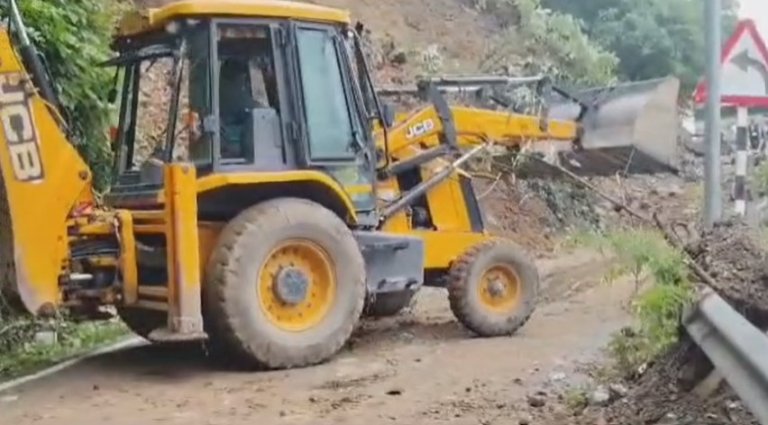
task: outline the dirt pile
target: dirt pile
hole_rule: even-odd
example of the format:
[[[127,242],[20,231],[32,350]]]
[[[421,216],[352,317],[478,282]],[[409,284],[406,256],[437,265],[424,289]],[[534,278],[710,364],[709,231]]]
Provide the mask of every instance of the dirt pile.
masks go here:
[[[350,10],[353,22],[361,22],[370,30],[381,49],[395,54],[388,57],[399,59],[385,63],[380,60],[377,71],[379,84],[411,82],[412,77],[425,72],[430,64],[439,65],[440,71],[449,73],[475,70],[491,39],[498,30],[499,26],[494,17],[477,11],[472,0],[424,0],[420,1],[398,0],[383,1],[375,0],[312,0],[306,2]]]
[[[745,224],[737,221],[730,221],[718,225],[711,230],[703,233],[700,240],[692,244],[689,249],[698,263],[708,271],[717,283],[715,290],[756,325],[762,327],[768,323],[768,254],[764,241],[760,240],[761,234]]]
[[[543,253],[554,247],[559,236],[574,230],[592,230],[600,231],[617,227],[635,227],[642,224],[639,220],[621,212],[614,204],[566,176],[539,178],[530,177],[513,179],[511,175],[492,185],[490,181],[476,181],[476,193],[483,198],[481,202],[491,231],[517,240],[527,248]],[[608,177],[593,177],[586,180],[605,195],[648,217],[656,215],[665,223],[682,224],[684,229],[695,225],[698,216],[699,192],[695,183],[686,182],[678,177],[669,175],[641,175],[628,178]]]
[[[543,255],[552,252],[556,246],[559,237],[575,229],[586,229],[599,230],[605,227],[611,212],[597,208],[597,198],[592,192],[567,179],[516,179],[510,175],[495,181],[475,179],[475,189],[485,216],[486,224],[490,232],[512,239],[533,253]]]
[[[741,403],[736,395],[723,383],[713,392],[702,398],[696,386],[711,371],[711,366],[703,353],[692,341],[685,339],[649,367],[638,381],[632,383],[632,388],[626,397],[615,402],[603,410],[586,410],[576,422],[583,425],[601,423],[612,425],[638,425],[657,424],[662,425],[694,424],[699,425],[758,424]]]
[[[552,251],[555,246],[554,218],[546,203],[539,197],[526,192],[519,185],[509,181],[501,180],[495,183],[482,180],[475,180],[475,187],[484,215],[485,223],[489,231],[497,235],[509,238],[533,253],[541,255]]]

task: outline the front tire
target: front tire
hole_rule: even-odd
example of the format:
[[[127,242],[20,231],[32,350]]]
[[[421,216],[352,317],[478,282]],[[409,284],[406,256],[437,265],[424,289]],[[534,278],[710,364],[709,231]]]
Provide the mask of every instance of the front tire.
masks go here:
[[[353,234],[342,220],[331,211],[318,204],[303,199],[279,198],[256,205],[242,212],[225,227],[210,259],[207,271],[206,307],[213,349],[228,357],[233,357],[248,366],[276,369],[307,366],[325,361],[337,353],[348,340],[361,315],[365,299],[365,269],[364,260]]]
[[[538,295],[539,279],[538,272],[532,261],[528,259],[517,245],[507,241],[498,240],[482,243],[470,249],[452,265],[449,275],[449,302],[455,317],[468,329],[483,337],[493,337],[513,334],[525,324],[534,312]]]

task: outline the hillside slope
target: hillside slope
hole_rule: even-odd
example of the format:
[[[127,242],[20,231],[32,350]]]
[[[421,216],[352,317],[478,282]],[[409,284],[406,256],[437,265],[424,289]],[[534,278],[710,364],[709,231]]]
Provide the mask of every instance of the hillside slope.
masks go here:
[[[474,69],[488,47],[488,42],[498,28],[493,19],[480,13],[472,7],[470,0],[391,0],[387,1],[373,0],[317,0],[308,2],[346,9],[351,12],[353,20],[361,22],[373,32],[373,38],[384,42],[392,41],[396,49],[409,53],[425,51],[430,45],[437,45],[444,60],[444,71],[469,71]]]
[[[488,46],[490,39],[499,28],[494,18],[477,11],[473,4],[473,0],[390,0],[386,1],[374,0],[305,0],[305,2],[350,10],[354,22],[361,22],[372,32],[371,36],[379,50],[404,53],[407,61],[402,67],[402,73],[385,73],[407,78],[419,73],[419,57],[429,49],[436,51],[442,59],[442,72],[470,72],[476,68]],[[138,7],[155,7],[172,2],[174,0],[133,0]],[[388,83],[390,79],[385,77],[381,83]]]

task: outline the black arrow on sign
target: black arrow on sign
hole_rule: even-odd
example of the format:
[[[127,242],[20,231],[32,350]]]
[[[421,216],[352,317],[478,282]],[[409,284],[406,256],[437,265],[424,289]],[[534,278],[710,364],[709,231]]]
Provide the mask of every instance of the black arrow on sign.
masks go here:
[[[731,63],[737,66],[741,71],[746,72],[750,68],[754,68],[761,74],[764,84],[764,94],[768,96],[768,69],[763,62],[750,56],[748,50],[744,50],[736,55],[731,59]]]

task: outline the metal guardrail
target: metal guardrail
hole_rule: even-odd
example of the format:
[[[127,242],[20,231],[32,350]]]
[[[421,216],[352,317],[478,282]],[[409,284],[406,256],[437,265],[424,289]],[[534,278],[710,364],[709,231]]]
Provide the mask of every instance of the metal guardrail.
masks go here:
[[[683,323],[689,334],[704,352],[736,393],[761,424],[768,424],[768,336],[753,325],[712,290],[706,290],[699,302],[684,313]]]

